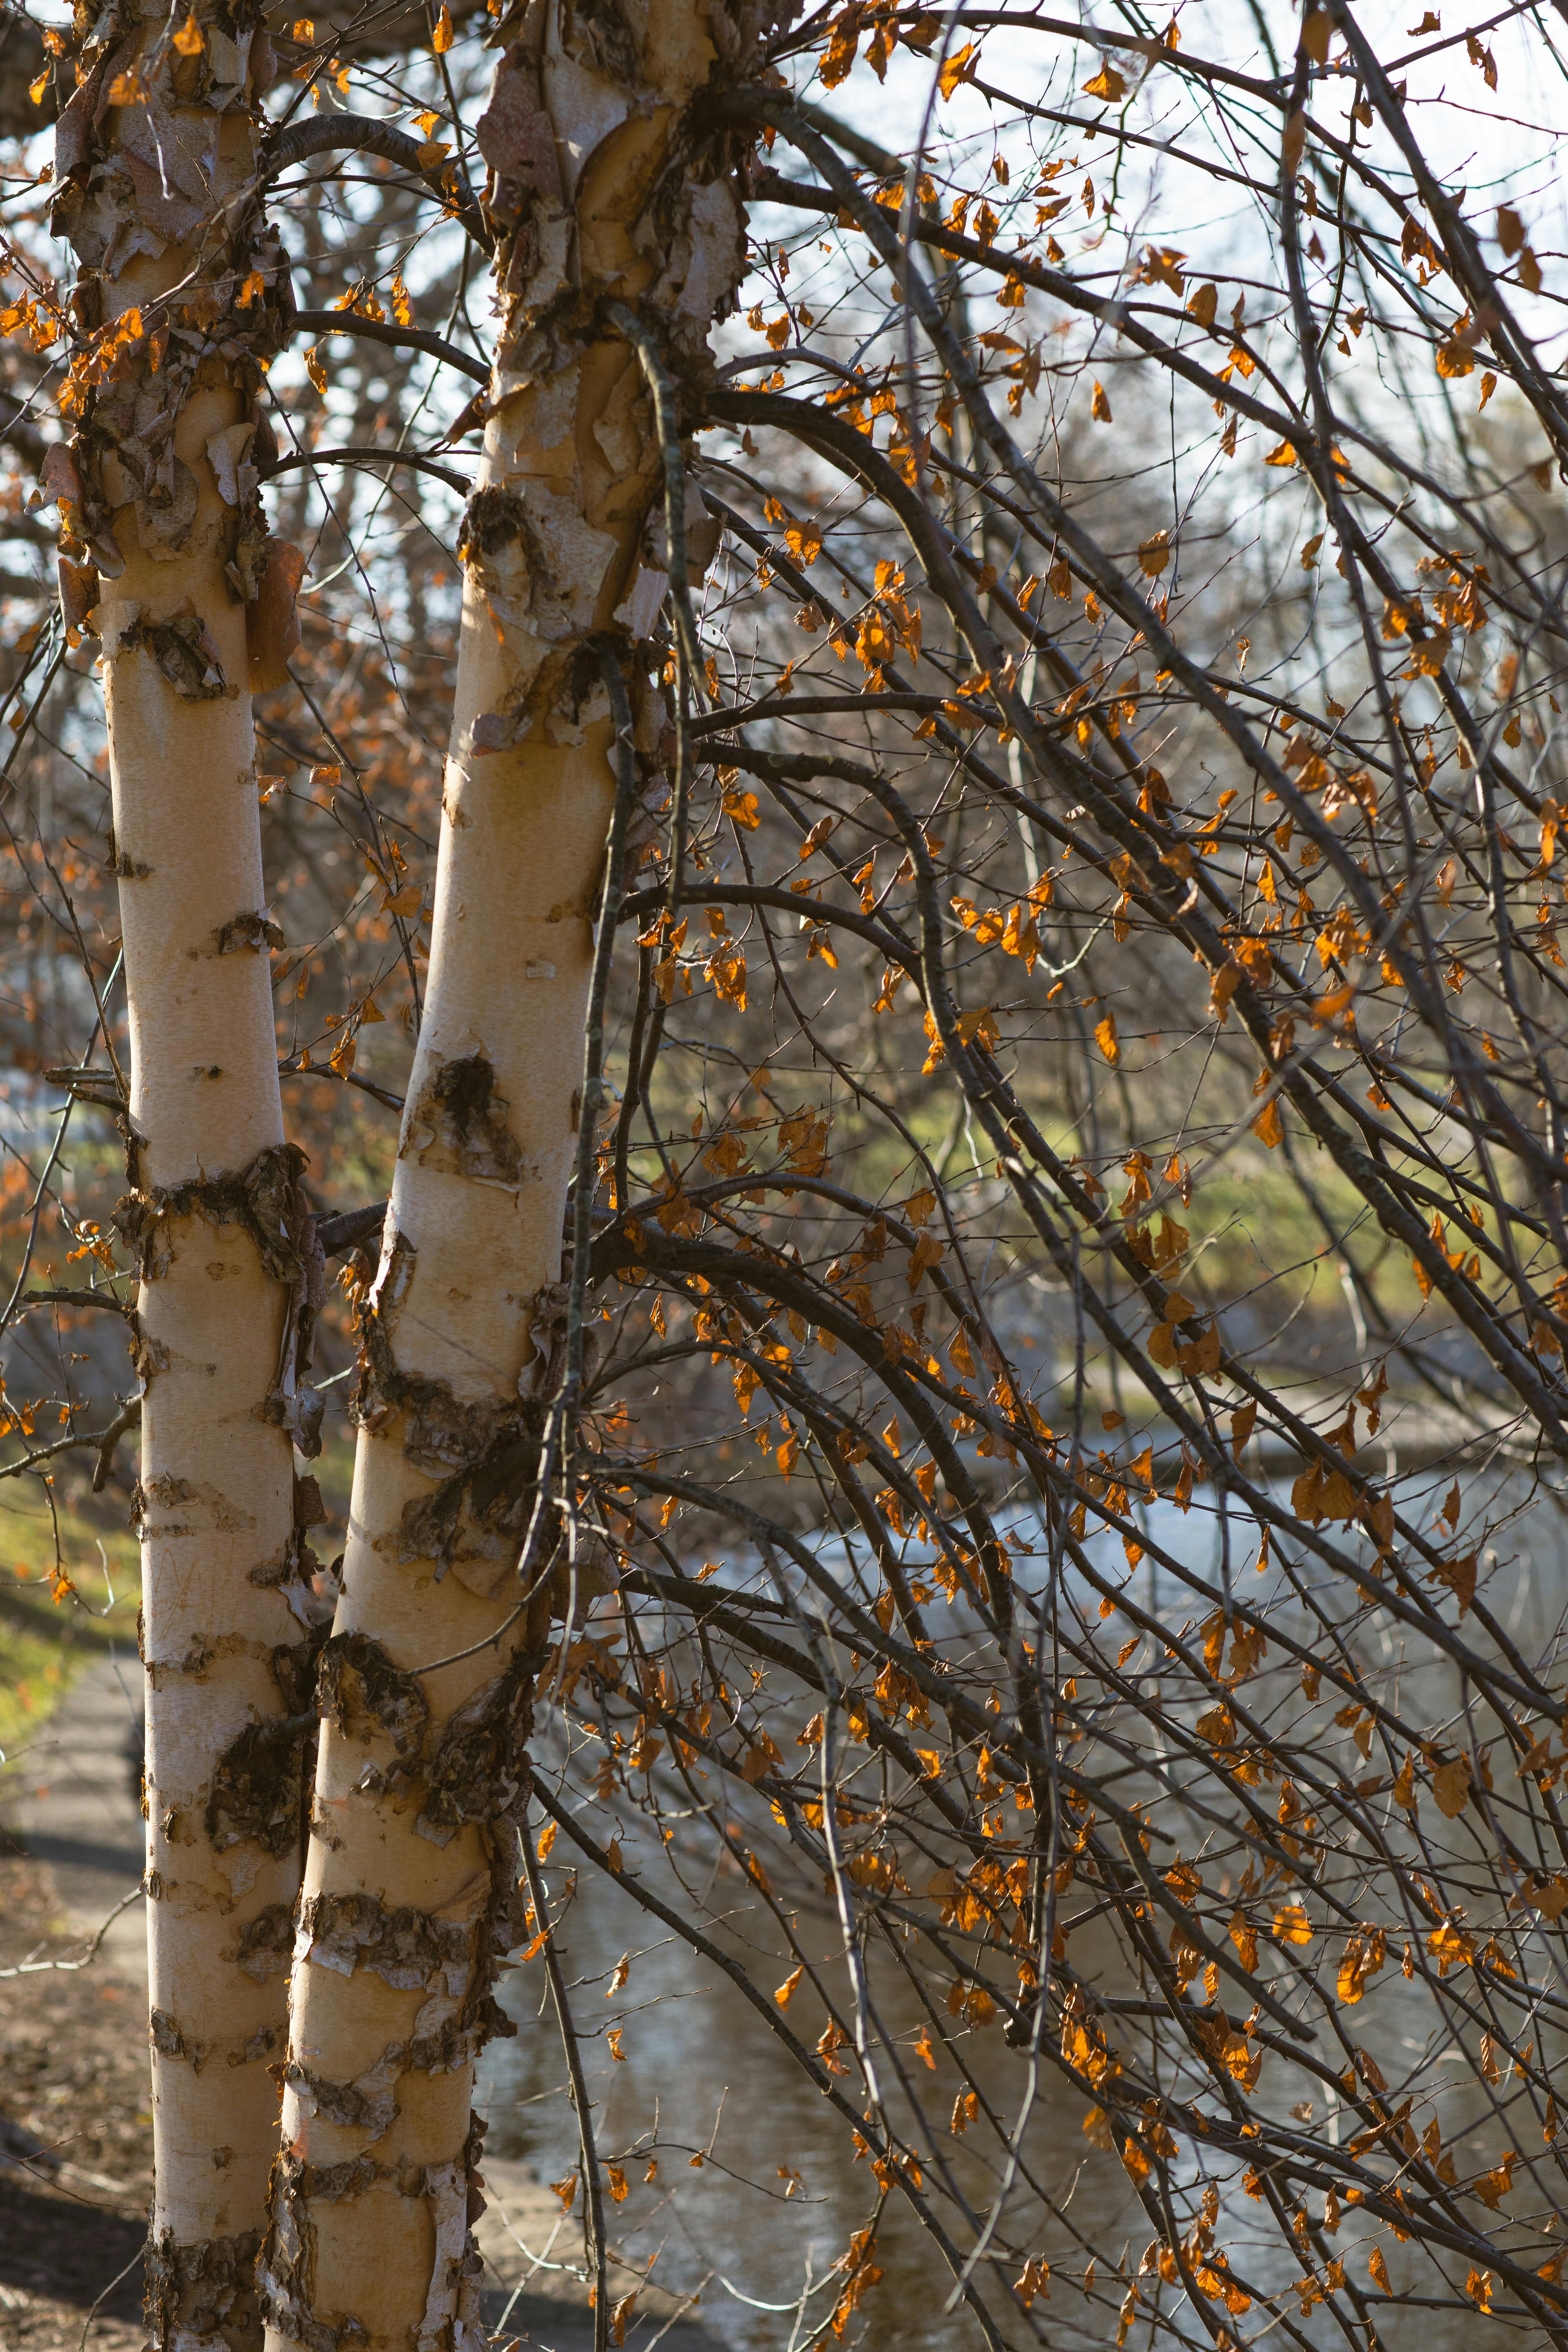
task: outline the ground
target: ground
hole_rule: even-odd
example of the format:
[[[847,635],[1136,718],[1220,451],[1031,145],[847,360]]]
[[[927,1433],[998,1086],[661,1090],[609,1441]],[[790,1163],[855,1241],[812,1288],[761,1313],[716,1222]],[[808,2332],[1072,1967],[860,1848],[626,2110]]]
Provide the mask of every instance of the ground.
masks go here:
[[[142,2341],[140,2263],[151,2177],[147,2077],[140,2032],[141,1986],[97,1963],[79,1972],[43,1971],[0,1979],[0,2348],[7,2352],[78,2352],[94,2300],[104,2296],[91,2322],[91,2352],[137,2352]],[[81,1943],[57,1933],[58,1901],[46,1870],[13,1851],[0,1854],[0,1967],[80,1954]]]
[[[0,1490],[0,2352],[141,2352],[141,2255],[152,2179],[151,2117],[147,2104],[145,1923],[139,1890],[143,1835],[138,1799],[141,1671],[136,1650],[137,1551],[124,1527],[124,1496],[93,1496],[64,1478],[55,1502],[16,1481]],[[477,2231],[488,2271],[483,2315],[520,2346],[545,2352],[592,2352],[587,2294],[553,2196],[523,2165],[491,2158],[484,2166],[489,2208]],[[641,2286],[625,2339],[629,2352],[658,2336],[665,2352],[719,2352],[714,2341],[670,2295]],[[341,1442],[321,1463],[328,1504],[340,1519],[347,1503],[350,1449]],[[74,1970],[30,1964],[77,1958],[121,1903],[90,1965]],[[613,2260],[610,2283],[616,2302],[640,2284],[637,2273]]]
[[[48,1718],[33,1717],[28,1738],[0,1779],[0,2352],[140,2352],[141,2254],[152,2176],[146,2056],[144,1917],[138,1894],[142,1837],[133,1758],[140,1679],[134,1656],[106,1644],[71,1681],[59,1677],[63,1697]],[[591,2352],[593,2336],[576,2229],[561,2230],[559,2201],[523,2165],[490,2158],[483,2163],[488,2207],[476,2233],[488,2267],[483,2317],[521,2347],[545,2352]],[[616,2301],[639,2289],[625,2340],[631,2352],[658,2336],[666,2352],[719,2352],[711,2337],[672,2298],[613,2260],[610,2283]],[[75,1969],[36,1965],[78,1958],[127,1895],[90,1965]]]

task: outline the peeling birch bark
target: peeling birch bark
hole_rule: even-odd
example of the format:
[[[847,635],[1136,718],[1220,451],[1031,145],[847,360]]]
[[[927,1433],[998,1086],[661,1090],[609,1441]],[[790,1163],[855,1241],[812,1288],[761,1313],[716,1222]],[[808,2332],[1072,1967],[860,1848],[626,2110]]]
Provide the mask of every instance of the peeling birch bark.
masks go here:
[[[575,1139],[594,911],[615,792],[598,642],[622,646],[646,775],[668,728],[649,636],[667,589],[658,509],[662,463],[639,362],[601,306],[626,303],[656,330],[667,369],[696,414],[710,368],[707,334],[743,271],[743,220],[728,143],[702,128],[700,94],[756,67],[762,10],[686,0],[535,0],[496,36],[504,48],[477,139],[488,164],[500,322],[481,468],[459,540],[467,583],[426,1009],[378,1270],[363,1306],[356,1471],[342,1588],[321,1680],[323,1720],[295,1957],[280,2157],[259,2284],[271,2347],[452,2352],[476,2341],[478,2263],[468,2224],[483,2209],[471,2095],[474,2058],[489,2033],[510,2030],[490,1991],[497,1965],[521,1938],[512,1826],[526,1801],[532,1680],[551,1620],[547,1590],[504,1640],[433,1673],[416,1671],[495,1637],[511,1612],[559,1338],[563,1220]]]
[[[264,905],[250,687],[276,675],[287,621],[261,594],[292,554],[268,543],[252,463],[265,360],[286,332],[287,273],[249,189],[254,160],[253,89],[269,73],[246,7],[148,8],[120,3],[76,14],[77,89],[57,124],[55,226],[77,251],[76,352],[61,400],[74,436],[51,452],[45,486],[61,508],[61,604],[70,630],[100,636],[132,1054],[127,1192],[115,1219],[142,1272],[132,1351],[144,1398],[138,1511],[143,1565],[152,2066],[156,2175],[147,2291],[149,2333],[159,2352],[260,2342],[253,2273],[276,2136],[275,2064],[284,2046],[290,1914],[300,1876],[302,1748],[279,1736],[314,1601],[303,1534],[314,1483],[295,1481],[289,1435],[310,1435],[300,1378],[321,1286],[294,1153],[283,1145],[268,950],[279,938]]]

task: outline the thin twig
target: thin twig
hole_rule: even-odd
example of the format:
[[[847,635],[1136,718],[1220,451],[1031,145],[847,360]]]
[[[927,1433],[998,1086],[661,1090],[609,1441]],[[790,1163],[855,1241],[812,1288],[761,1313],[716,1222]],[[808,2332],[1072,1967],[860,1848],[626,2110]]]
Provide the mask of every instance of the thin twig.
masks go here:
[[[581,2167],[584,2179],[590,2241],[589,2254],[595,2272],[594,2352],[609,2352],[609,2319],[606,2247],[602,2191],[588,2092],[563,1979],[554,1947],[553,1934],[530,1823],[525,1820],[516,1832],[533,1914],[535,1933],[542,1938],[542,1949],[567,2064],[579,2129]]]
[[[108,1915],[94,1935],[86,1953],[75,1959],[27,1961],[13,1966],[0,1968],[0,1979],[15,1979],[45,1972],[76,1972],[89,1966],[97,1956],[110,1927],[132,1905],[144,1897],[144,1887],[140,1883],[124,1895]]]

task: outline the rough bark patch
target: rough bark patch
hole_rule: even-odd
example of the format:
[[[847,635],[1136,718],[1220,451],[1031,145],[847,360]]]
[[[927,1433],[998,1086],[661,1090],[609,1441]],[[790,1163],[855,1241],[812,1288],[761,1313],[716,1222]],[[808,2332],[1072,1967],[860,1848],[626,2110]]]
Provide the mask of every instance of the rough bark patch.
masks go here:
[[[138,1189],[121,1197],[111,1219],[127,1246],[136,1254],[141,1279],[153,1282],[166,1271],[172,1256],[166,1228],[178,1220],[198,1214],[214,1226],[240,1223],[248,1228],[261,1253],[265,1269],[272,1278],[293,1285],[304,1276],[310,1218],[299,1181],[307,1157],[297,1145],[268,1147],[244,1173],[173,1187]]]
[[[175,2020],[167,2011],[156,2006],[150,2011],[149,2037],[152,2046],[166,2060],[187,2060],[198,2074],[209,2052],[206,2044],[187,2040]],[[153,1884],[160,1874],[150,1870],[146,1874],[147,1892],[156,1900],[156,1893]]]
[[[153,622],[139,616],[120,635],[115,656],[142,649],[150,655],[162,676],[185,701],[196,702],[220,698],[232,693],[217,648],[201,617],[193,608],[164,621]]]
[[[309,2168],[299,2158],[285,2153],[275,2161],[268,2189],[269,2229],[255,2273],[261,2318],[287,2337],[316,2352],[345,2352],[368,2341],[368,2332],[361,2321],[345,2315],[318,2315],[314,2308],[316,2240],[307,2208]]]
[[[441,1482],[433,1495],[407,1502],[403,1508],[399,1558],[405,1563],[433,1559],[438,1581],[454,1563],[470,1559],[495,1564],[473,1590],[488,1590],[509,1570],[537,1470],[541,1409],[531,1401],[514,1405],[460,1401],[445,1382],[404,1374],[396,1363],[393,1344],[399,1311],[416,1257],[403,1235],[396,1234],[382,1273],[359,1317],[359,1378],[349,1411],[356,1426],[374,1432],[400,1411],[406,1415],[401,1444],[405,1457],[426,1476]]]
[[[383,1648],[365,1634],[331,1635],[322,1646],[317,1677],[318,1702],[323,1717],[330,1717],[340,1733],[367,1740],[378,1732],[392,1739],[401,1763],[410,1769],[416,1766],[422,1752],[428,1719],[428,1705],[419,1682],[395,1667]]]
[[[460,562],[472,569],[486,556],[494,556],[518,541],[542,562],[542,550],[531,546],[532,540],[526,506],[517,494],[499,485],[486,485],[469,495],[459,529],[457,550]]]
[[[398,2113],[395,2086],[399,2076],[407,2070],[407,2044],[390,2043],[381,2059],[353,2083],[337,2082],[296,2061],[289,2061],[284,2069],[284,2081],[306,2113],[315,2113],[335,2126],[366,2133],[373,2141],[383,2137]]]
[[[299,1841],[303,1791],[302,1765],[303,1731],[268,1722],[248,1726],[218,1759],[205,1813],[205,1827],[214,1853],[221,1853],[238,1844],[253,1842],[276,1859],[289,1852]]]
[[[151,2237],[146,2260],[143,2313],[152,2347],[160,2352],[195,2337],[204,2343],[225,2342],[232,2352],[250,2352],[258,2336],[255,2274],[260,2233],[253,2231],[195,2244],[180,2244],[168,2230]]]
[[[286,942],[282,929],[262,911],[249,911],[237,916],[215,930],[217,954],[223,955],[247,949],[258,950],[283,947]]]
[[[278,1645],[271,1654],[270,1669],[287,1716],[300,1716],[310,1710],[315,1701],[319,1660],[330,1634],[330,1620],[324,1619],[295,1644]],[[258,1573],[252,1570],[252,1581]]]
[[[269,538],[265,546],[266,559],[254,600],[247,608],[247,641],[249,690],[256,695],[289,683],[289,661],[302,643],[296,600],[306,567],[305,558],[294,545]]]
[[[381,2164],[367,2153],[335,2164],[321,2166],[305,2164],[302,2174],[303,2193],[314,2201],[337,2202],[357,2197],[384,2179],[395,2177],[394,2168]]]
[[[257,1982],[270,1976],[287,1974],[291,1965],[293,1933],[292,1906],[280,1903],[266,1906],[242,1927],[232,1957],[236,1965]]]
[[[506,1670],[467,1701],[450,1718],[429,1771],[423,1806],[415,1827],[437,1845],[444,1845],[463,1824],[518,1817],[526,1801],[531,1779],[527,1743],[532,1726],[533,1676],[545,1657],[527,1655],[515,1658]]]
[[[515,221],[521,214],[525,200],[533,194],[558,201],[562,191],[552,121],[542,104],[539,74],[522,43],[509,49],[497,68],[487,110],[476,125],[476,143],[497,178],[489,198],[492,216]]]
[[[463,2161],[452,2161],[425,2168],[425,2195],[432,2210],[436,2245],[425,2310],[415,2340],[415,2352],[467,2352],[470,2343],[483,2342],[478,2332],[479,2284],[484,2265],[468,2229],[468,2177]]]
[[[437,1975],[455,1967],[466,1979],[471,1970],[473,1937],[472,1921],[442,1921],[408,1906],[388,1912],[373,1894],[323,1894],[305,1898],[300,1904],[296,1954],[348,1977],[360,1968],[375,1971],[395,1990],[428,1990]]]

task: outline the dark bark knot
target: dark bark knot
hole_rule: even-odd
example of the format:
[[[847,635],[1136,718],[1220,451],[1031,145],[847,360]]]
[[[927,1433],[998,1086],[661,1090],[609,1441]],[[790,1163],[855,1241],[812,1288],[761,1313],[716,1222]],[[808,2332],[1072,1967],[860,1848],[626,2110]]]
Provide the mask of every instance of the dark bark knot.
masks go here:
[[[525,1176],[523,1154],[507,1121],[508,1099],[498,1091],[494,1068],[481,1052],[441,1065],[426,1083],[409,1115],[399,1156],[414,1156],[421,1166],[515,1192]]]
[[[326,1894],[303,1898],[300,1906],[300,1937],[312,1961],[347,1976],[362,1969],[379,1974],[395,1990],[427,1990],[450,1969],[466,1980],[474,1958],[474,1928],[471,1920],[442,1921],[406,1905],[389,1911],[370,1893]]]
[[[215,930],[216,951],[220,956],[248,949],[258,950],[283,948],[286,937],[279,926],[262,911],[248,911],[237,916]]]
[[[217,648],[200,615],[192,608],[167,620],[154,622],[140,616],[121,632],[115,651],[116,656],[137,651],[146,651],[167,683],[186,701],[196,702],[217,699],[238,693],[226,678]]]

